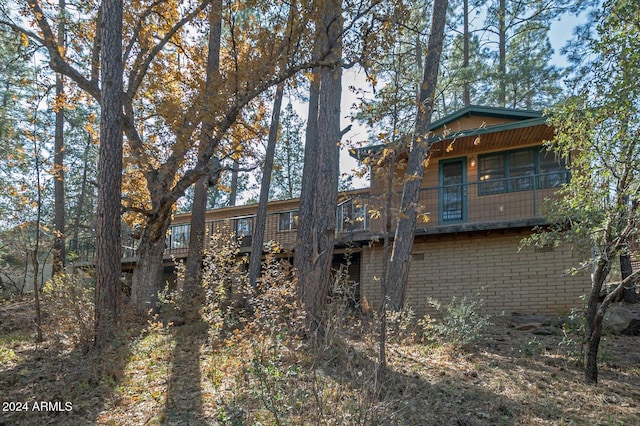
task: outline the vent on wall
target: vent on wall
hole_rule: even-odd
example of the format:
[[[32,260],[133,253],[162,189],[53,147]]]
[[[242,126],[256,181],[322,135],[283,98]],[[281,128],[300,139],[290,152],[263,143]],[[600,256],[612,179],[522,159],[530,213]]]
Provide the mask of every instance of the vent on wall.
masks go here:
[[[411,256],[412,260],[424,260],[424,253],[412,253]]]

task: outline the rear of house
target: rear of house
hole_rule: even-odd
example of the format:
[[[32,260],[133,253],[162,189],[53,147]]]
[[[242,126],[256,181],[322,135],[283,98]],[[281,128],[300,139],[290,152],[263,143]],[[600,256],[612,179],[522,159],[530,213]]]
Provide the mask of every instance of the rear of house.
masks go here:
[[[570,178],[566,159],[557,158],[543,149],[542,142],[554,136],[540,112],[469,106],[434,123],[431,154],[422,184],[420,203],[426,221],[418,221],[410,268],[407,303],[420,315],[429,311],[428,297],[444,302],[467,296],[483,298],[487,310],[494,313],[511,312],[561,313],[579,305],[581,297],[589,287],[588,271],[572,275],[566,271],[578,265],[578,254],[569,246],[537,248],[520,246],[521,240],[532,232],[533,227],[545,224],[544,211],[546,201],[556,196],[556,191]],[[375,310],[381,303],[382,246],[385,218],[381,207],[386,197],[387,182],[373,170],[370,188],[341,194],[336,213],[337,226],[334,264],[337,268],[349,256],[351,281],[359,283],[357,295]],[[211,210],[207,214],[208,231],[232,233],[240,241],[242,255],[250,252],[256,204]],[[296,236],[299,199],[270,202],[264,240],[276,242],[292,257]],[[184,258],[187,254],[190,226],[190,214],[174,217],[168,236],[165,262],[167,278],[171,279],[174,259]],[[358,150],[354,156],[360,159],[375,155],[384,147],[370,147]],[[399,177],[395,183],[392,197],[395,207],[399,203],[401,184]],[[387,162],[374,162],[377,168],[389,167]],[[402,177],[403,171],[398,169],[395,176]]]
[[[419,202],[428,221],[418,221],[412,255],[406,302],[419,314],[429,311],[428,297],[444,302],[467,296],[482,298],[487,309],[494,313],[517,311],[522,312],[561,313],[579,305],[581,296],[588,290],[589,280],[585,272],[570,275],[567,271],[579,265],[579,257],[570,246],[536,248],[520,246],[521,240],[532,232],[533,227],[545,224],[544,210],[548,200],[554,198],[559,187],[570,178],[566,159],[558,158],[544,149],[542,141],[552,139],[553,131],[539,112],[470,106],[432,124],[434,134],[430,160],[423,179]],[[382,247],[380,243],[362,248],[361,295],[373,307],[380,306],[381,299]],[[387,186],[380,174],[372,173],[370,201],[382,206],[379,199],[385,197],[383,189]],[[384,217],[378,220],[370,220],[370,227],[374,233],[382,233]],[[359,158],[376,154],[378,146],[358,151]]]

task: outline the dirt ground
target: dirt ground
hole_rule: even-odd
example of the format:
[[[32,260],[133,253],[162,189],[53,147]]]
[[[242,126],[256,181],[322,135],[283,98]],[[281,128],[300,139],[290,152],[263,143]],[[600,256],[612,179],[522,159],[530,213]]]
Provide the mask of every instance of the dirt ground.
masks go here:
[[[14,302],[0,304],[0,425],[85,425],[94,424],[117,425],[169,424],[174,425],[241,424],[368,424],[443,425],[640,425],[640,337],[605,336],[600,349],[600,378],[597,388],[583,385],[578,335],[565,334],[562,327],[551,327],[549,335],[516,330],[508,317],[495,318],[482,339],[471,347],[459,351],[445,346],[431,347],[418,343],[389,343],[387,352],[389,368],[383,379],[378,382],[357,379],[375,369],[376,347],[358,339],[345,340],[340,346],[330,348],[334,355],[311,358],[301,353],[294,354],[291,365],[279,364],[285,372],[297,366],[297,375],[274,375],[280,400],[266,398],[261,389],[233,388],[250,370],[249,360],[228,348],[218,349],[208,346],[199,336],[201,328],[189,324],[174,330],[154,329],[134,330],[128,343],[112,353],[98,354],[81,350],[64,340],[34,345],[32,302]],[[295,392],[308,384],[310,377],[322,386],[323,392],[311,412],[308,400],[293,400]],[[231,407],[238,407],[243,416],[230,416]],[[282,404],[282,418],[275,414],[275,403]],[[358,408],[347,404],[348,400],[358,401]]]

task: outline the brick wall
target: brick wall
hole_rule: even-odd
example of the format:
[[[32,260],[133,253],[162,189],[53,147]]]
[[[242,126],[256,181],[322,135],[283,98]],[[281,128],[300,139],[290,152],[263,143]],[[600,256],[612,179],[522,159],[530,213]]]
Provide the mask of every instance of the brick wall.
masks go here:
[[[482,234],[434,237],[414,244],[406,302],[421,317],[425,312],[434,313],[426,301],[429,296],[443,303],[449,302],[452,297],[476,296],[484,300],[486,311],[494,314],[516,312],[558,314],[567,312],[581,303],[580,296],[586,293],[590,286],[588,272],[572,276],[565,271],[579,264],[577,258],[569,246],[552,249],[537,250],[531,247],[525,247],[519,253],[517,249],[523,234],[488,235]],[[382,248],[376,247],[363,251],[361,288],[362,294],[373,309],[378,309],[380,305],[380,281]]]

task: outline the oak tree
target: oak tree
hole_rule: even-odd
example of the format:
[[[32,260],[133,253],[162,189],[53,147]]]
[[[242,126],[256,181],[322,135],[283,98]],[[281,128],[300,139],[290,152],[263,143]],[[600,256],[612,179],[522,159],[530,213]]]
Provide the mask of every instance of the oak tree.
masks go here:
[[[604,315],[612,302],[627,288],[631,288],[640,271],[629,274],[599,303],[601,291],[616,259],[622,256],[637,256],[636,234],[640,223],[640,89],[637,83],[637,70],[640,66],[640,42],[636,34],[640,25],[640,14],[633,0],[607,0],[591,17],[596,26],[583,28],[570,48],[573,65],[573,77],[569,82],[573,95],[553,110],[549,121],[556,129],[556,137],[549,144],[549,148],[564,158],[570,158],[572,174],[570,182],[560,191],[562,198],[552,202],[550,218],[552,225],[530,239],[534,244],[545,244],[565,242],[573,244],[582,257],[582,267],[592,269],[591,284],[586,307],[586,326],[583,352],[585,382],[596,385],[598,378],[597,358],[602,332]]]

